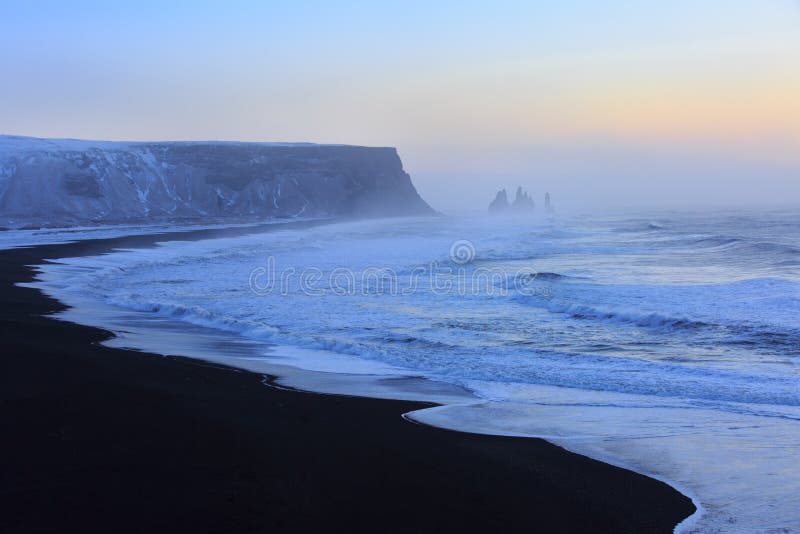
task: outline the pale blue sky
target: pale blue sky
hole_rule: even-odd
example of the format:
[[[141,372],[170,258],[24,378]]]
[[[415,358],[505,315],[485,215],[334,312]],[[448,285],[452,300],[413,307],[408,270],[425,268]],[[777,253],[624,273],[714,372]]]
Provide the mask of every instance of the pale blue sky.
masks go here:
[[[296,140],[396,146],[421,190],[435,204],[445,208],[479,206],[498,188],[522,183],[538,194],[549,188],[564,204],[682,202],[689,188],[716,203],[800,201],[800,8],[795,0],[777,0],[490,2],[209,2],[73,2],[0,0],[0,132],[26,135],[118,139],[205,139]]]

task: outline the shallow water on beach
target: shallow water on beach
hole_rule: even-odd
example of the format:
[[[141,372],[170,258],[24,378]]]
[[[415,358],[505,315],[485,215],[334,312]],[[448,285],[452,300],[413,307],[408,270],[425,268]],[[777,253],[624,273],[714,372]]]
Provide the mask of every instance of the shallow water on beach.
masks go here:
[[[694,498],[702,510],[680,527],[687,531],[800,531],[800,516],[794,503],[800,488],[800,296],[800,211],[679,212],[583,217],[457,217],[350,222],[197,241],[173,241],[151,249],[120,250],[108,255],[66,259],[41,267],[40,288],[75,307],[63,317],[73,321],[104,325],[122,334],[111,343],[164,353],[179,353],[284,376],[284,383],[319,391],[434,400],[445,405],[406,415],[412,420],[448,428],[500,434],[544,437],[566,448],[663,479]],[[305,376],[286,369],[313,370]]]

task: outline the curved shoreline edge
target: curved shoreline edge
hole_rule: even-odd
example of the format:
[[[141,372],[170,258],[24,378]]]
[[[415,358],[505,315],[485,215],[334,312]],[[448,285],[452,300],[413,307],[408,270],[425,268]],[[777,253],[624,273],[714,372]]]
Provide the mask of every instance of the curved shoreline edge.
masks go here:
[[[399,447],[380,442],[387,454],[369,454],[370,462],[350,470],[367,479],[376,468],[402,487],[413,488],[413,503],[402,492],[390,495],[396,502],[388,508],[375,501],[385,496],[369,484],[354,487],[350,493],[371,501],[382,513],[358,511],[375,521],[404,503],[422,507],[426,513],[407,509],[402,512],[415,528],[434,527],[446,518],[472,531],[502,524],[504,528],[571,526],[575,531],[602,530],[601,524],[618,531],[671,531],[679,521],[683,526],[698,515],[689,499],[662,481],[569,452],[540,439],[500,437],[468,433],[407,424],[404,418],[390,417],[431,406],[427,403],[306,394],[299,403],[296,391],[272,392],[274,396],[286,398],[273,402],[295,404],[295,411],[312,419],[300,438],[289,434],[295,448],[315,450],[306,440],[324,436],[329,446],[331,439],[342,444],[322,462],[316,462],[317,474],[336,471],[338,463],[362,445],[361,438],[395,440],[413,447]],[[93,254],[124,246],[148,246],[166,239],[199,239],[231,232],[253,231],[247,230],[201,231],[187,233],[136,236],[3,251],[2,289],[4,297],[3,328],[10,354],[3,357],[3,410],[8,426],[6,435],[15,436],[3,445],[5,459],[16,446],[18,453],[42,438],[42,433],[24,432],[43,418],[52,420],[38,431],[58,429],[68,423],[104,422],[107,407],[98,406],[95,413],[61,413],[55,402],[87,394],[94,388],[109,392],[109,385],[129,389],[131,378],[124,372],[133,370],[157,381],[159,371],[181,378],[199,379],[198,373],[208,383],[190,390],[194,411],[183,406],[198,422],[191,430],[207,438],[220,423],[218,414],[209,422],[208,414],[196,411],[198,407],[213,408],[202,402],[198,405],[196,395],[210,395],[223,405],[247,387],[249,402],[266,395],[241,384],[228,384],[231,376],[244,383],[262,375],[186,358],[169,358],[100,346],[111,333],[46,317],[64,306],[36,290],[14,285],[33,280],[32,266],[49,258]],[[237,429],[250,446],[269,445],[270,433],[235,414]],[[223,520],[262,526],[264,512],[248,508],[239,520],[225,515],[240,509],[226,503],[215,516],[226,516]],[[302,510],[325,508],[332,497],[312,487],[290,489],[310,501]],[[146,459],[157,464],[165,459],[157,457],[159,436],[153,436],[130,450],[132,455],[151,453]],[[419,464],[431,466],[432,457],[442,463],[432,463],[449,474],[445,481],[412,467]],[[82,438],[90,442],[107,440],[106,428],[95,426],[86,429]],[[10,469],[9,486],[1,488],[3,497],[26,501],[11,484],[20,465]],[[228,464],[204,448],[200,468]],[[70,469],[79,472],[96,461],[77,452]],[[42,480],[54,466],[47,461],[28,465]],[[359,531],[359,516],[350,512],[339,516],[341,523]],[[57,451],[65,446],[64,437],[56,433],[47,448]],[[152,392],[133,388],[123,405],[136,404],[138,395]],[[89,485],[83,476],[61,482],[64,487]],[[176,421],[159,413],[139,414],[162,419],[157,425],[165,426]],[[251,486],[250,506],[264,496]],[[436,497],[435,507],[421,505],[425,497]],[[313,415],[323,411],[336,421],[320,420]],[[222,504],[216,495],[208,495],[207,504]],[[291,471],[283,478],[283,486],[294,483]],[[370,413],[363,419],[351,415],[354,406],[357,413]],[[268,417],[270,413],[251,411],[253,417]],[[532,497],[540,506],[533,506],[520,496]],[[297,510],[297,503],[283,503],[282,507]],[[510,508],[505,499],[518,501],[519,506]],[[444,511],[461,510],[462,519]],[[150,520],[156,523],[169,518],[157,515]],[[446,496],[439,491],[444,487],[456,495]],[[114,355],[98,363],[96,355]],[[49,349],[61,355],[67,358],[48,356]],[[313,471],[304,471],[311,481],[316,477]],[[23,417],[32,421],[15,428]],[[306,406],[297,408],[297,404],[314,404],[313,411]],[[110,376],[98,375],[97,365]],[[480,482],[481,489],[463,482]],[[58,497],[43,489],[42,496]],[[165,474],[163,482],[169,487],[169,476]],[[310,521],[308,528],[323,524]],[[31,358],[42,358],[46,361],[30,362]],[[66,350],[59,340],[75,350]],[[88,358],[84,351],[98,354]],[[182,387],[179,381],[168,386]],[[472,492],[467,501],[463,492]],[[481,480],[494,480],[494,486]],[[47,389],[55,385],[57,393]],[[32,451],[28,460],[36,460]],[[64,518],[54,517],[54,524]],[[479,509],[484,515],[474,516]]]
[[[695,494],[688,489],[664,477],[651,473],[639,471],[624,463],[608,457],[588,457],[602,463],[642,475],[667,485],[691,500],[695,511],[676,524],[673,530],[674,533],[692,532],[692,527],[704,515],[704,508]],[[569,453],[584,456],[580,452],[572,451],[563,444],[555,443],[546,437],[511,433],[490,433],[465,430],[455,430],[437,426],[415,418],[413,414],[441,406],[440,404],[401,414],[403,418],[411,423],[434,428],[481,435],[490,435],[499,437],[542,440],[559,447]]]

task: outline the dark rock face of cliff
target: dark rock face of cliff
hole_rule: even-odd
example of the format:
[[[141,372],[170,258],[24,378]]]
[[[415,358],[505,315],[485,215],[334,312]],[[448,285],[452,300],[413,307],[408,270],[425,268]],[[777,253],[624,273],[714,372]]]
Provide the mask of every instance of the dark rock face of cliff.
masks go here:
[[[200,142],[139,143],[54,140],[0,136],[0,218],[5,224],[111,222],[158,219],[181,219],[210,217],[381,216],[424,215],[435,213],[418,194],[395,149],[336,145]]]

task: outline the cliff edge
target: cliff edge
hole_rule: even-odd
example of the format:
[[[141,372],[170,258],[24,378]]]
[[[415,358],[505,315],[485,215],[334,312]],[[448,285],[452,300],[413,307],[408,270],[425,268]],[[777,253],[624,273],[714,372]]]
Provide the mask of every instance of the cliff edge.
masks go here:
[[[8,226],[130,222],[135,221],[235,217],[290,217],[427,215],[436,213],[418,194],[395,149],[340,145],[322,145],[295,143],[195,142],[117,142],[45,139],[0,135],[0,222]]]

